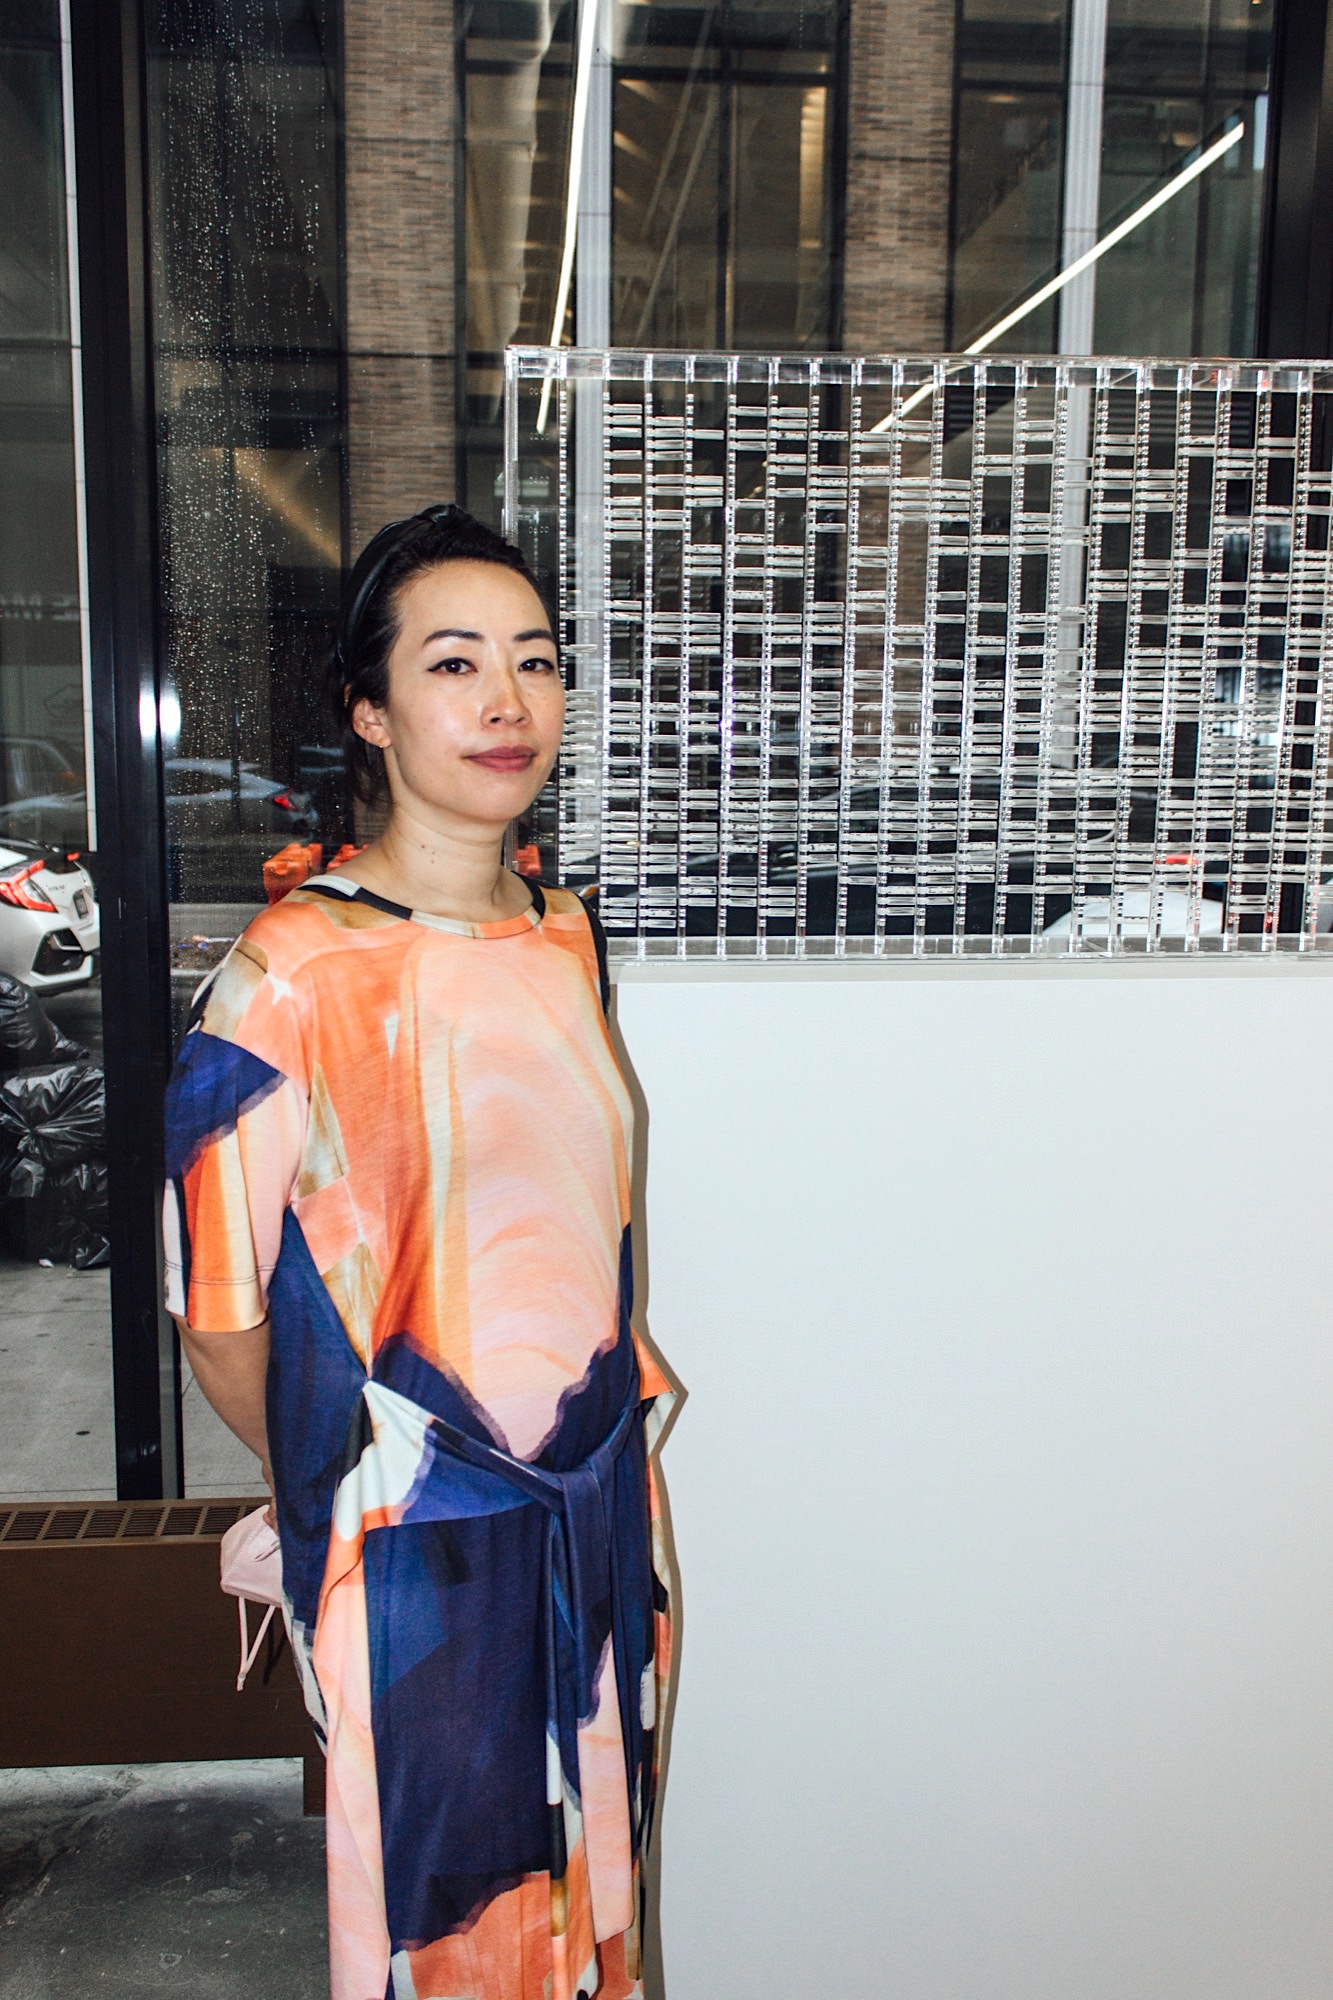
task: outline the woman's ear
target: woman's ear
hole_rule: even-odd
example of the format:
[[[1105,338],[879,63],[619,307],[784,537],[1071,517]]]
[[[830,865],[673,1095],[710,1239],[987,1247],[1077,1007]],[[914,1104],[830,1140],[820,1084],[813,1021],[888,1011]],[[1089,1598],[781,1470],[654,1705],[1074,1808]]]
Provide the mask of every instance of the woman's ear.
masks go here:
[[[355,703],[351,711],[350,720],[353,730],[367,742],[383,749],[390,747],[391,739],[381,712],[368,698],[364,697]]]

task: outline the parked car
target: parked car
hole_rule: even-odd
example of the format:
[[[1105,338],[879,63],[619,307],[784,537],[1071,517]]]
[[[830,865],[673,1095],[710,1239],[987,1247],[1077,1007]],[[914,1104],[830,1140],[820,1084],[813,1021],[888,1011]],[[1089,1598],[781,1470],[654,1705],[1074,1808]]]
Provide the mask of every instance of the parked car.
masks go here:
[[[94,977],[100,943],[99,913],[92,881],[83,866],[54,849],[18,841],[0,842],[0,970],[23,981],[40,994],[83,984]]]
[[[341,746],[303,744],[298,746],[296,754],[296,772],[301,785],[313,791],[320,783],[330,781],[341,782],[345,775],[345,760]]]
[[[350,793],[342,745],[300,744],[296,749],[292,772],[296,784],[310,795],[320,826],[327,838],[333,838],[339,825],[349,828]]]
[[[179,840],[238,832],[275,837],[279,843],[313,836],[320,824],[319,811],[309,791],[290,787],[257,771],[252,763],[242,763],[234,786],[231,760],[168,758],[164,766],[168,839]],[[83,848],[87,839],[87,803],[84,785],[57,744],[40,739],[8,737],[0,748],[0,776],[5,797],[0,805],[0,837],[65,850]]]
[[[84,783],[67,754],[56,744],[45,739],[10,736],[0,742],[0,838],[51,845],[61,849],[82,848],[87,842],[87,803]]]
[[[172,757],[164,761],[168,837],[174,840],[203,838],[237,832],[275,836],[279,844],[311,836],[318,830],[319,815],[309,792],[293,789],[258,772],[252,763],[241,763],[237,771],[231,761]]]

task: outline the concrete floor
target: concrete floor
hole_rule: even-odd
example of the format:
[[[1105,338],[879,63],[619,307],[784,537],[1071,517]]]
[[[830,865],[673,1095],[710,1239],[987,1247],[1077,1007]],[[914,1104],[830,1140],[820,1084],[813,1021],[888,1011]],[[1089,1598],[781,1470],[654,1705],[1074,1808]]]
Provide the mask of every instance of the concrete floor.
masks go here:
[[[268,1495],[254,1456],[218,1419],[204,1399],[189,1369],[183,1365],[182,1410],[186,1497]]]
[[[88,1996],[194,1996],[206,2000],[326,2000],[328,1984],[322,1819],[303,1819],[300,1761],[284,1761],[0,1771],[0,2000],[88,2000]]]
[[[115,1496],[108,1272],[78,1272],[65,1267],[45,1268],[0,1256],[0,1499],[55,1496],[92,1499]]]
[[[0,1500],[19,1498],[114,1498],[116,1486],[108,1272],[31,1265],[0,1252]],[[187,1497],[263,1494],[255,1458],[227,1431],[205,1403],[187,1368],[182,1377],[182,1405]],[[44,1009],[61,1030],[101,1061],[102,1043],[100,987],[96,982],[44,999]]]
[[[93,1499],[114,1497],[116,1485],[108,1271],[77,1272],[65,1267],[42,1268],[0,1254],[0,1499],[58,1497]],[[187,1496],[263,1494],[256,1460],[210,1411],[187,1369],[182,1394]]]

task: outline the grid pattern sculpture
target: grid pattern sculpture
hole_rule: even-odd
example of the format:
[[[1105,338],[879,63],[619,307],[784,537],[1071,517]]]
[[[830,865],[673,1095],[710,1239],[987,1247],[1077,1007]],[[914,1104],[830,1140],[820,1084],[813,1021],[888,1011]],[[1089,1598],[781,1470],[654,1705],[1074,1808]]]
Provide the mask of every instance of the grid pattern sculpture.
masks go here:
[[[516,349],[508,355],[507,521],[557,581],[571,694],[566,750],[536,823],[546,862],[566,882],[598,883],[606,929],[619,952],[753,954],[1159,948],[1311,949],[1333,916],[1329,823],[1330,487],[1333,470],[1333,366],[990,359],[878,359]]]

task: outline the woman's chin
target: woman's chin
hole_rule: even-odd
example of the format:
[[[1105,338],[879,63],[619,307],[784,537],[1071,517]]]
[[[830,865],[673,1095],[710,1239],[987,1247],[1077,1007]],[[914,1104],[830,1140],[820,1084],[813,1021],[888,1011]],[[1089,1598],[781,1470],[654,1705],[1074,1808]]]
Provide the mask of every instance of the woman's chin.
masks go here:
[[[518,773],[478,773],[457,784],[421,792],[411,801],[402,799],[399,809],[427,821],[465,821],[502,834],[511,821],[526,815],[541,787],[528,772]]]

